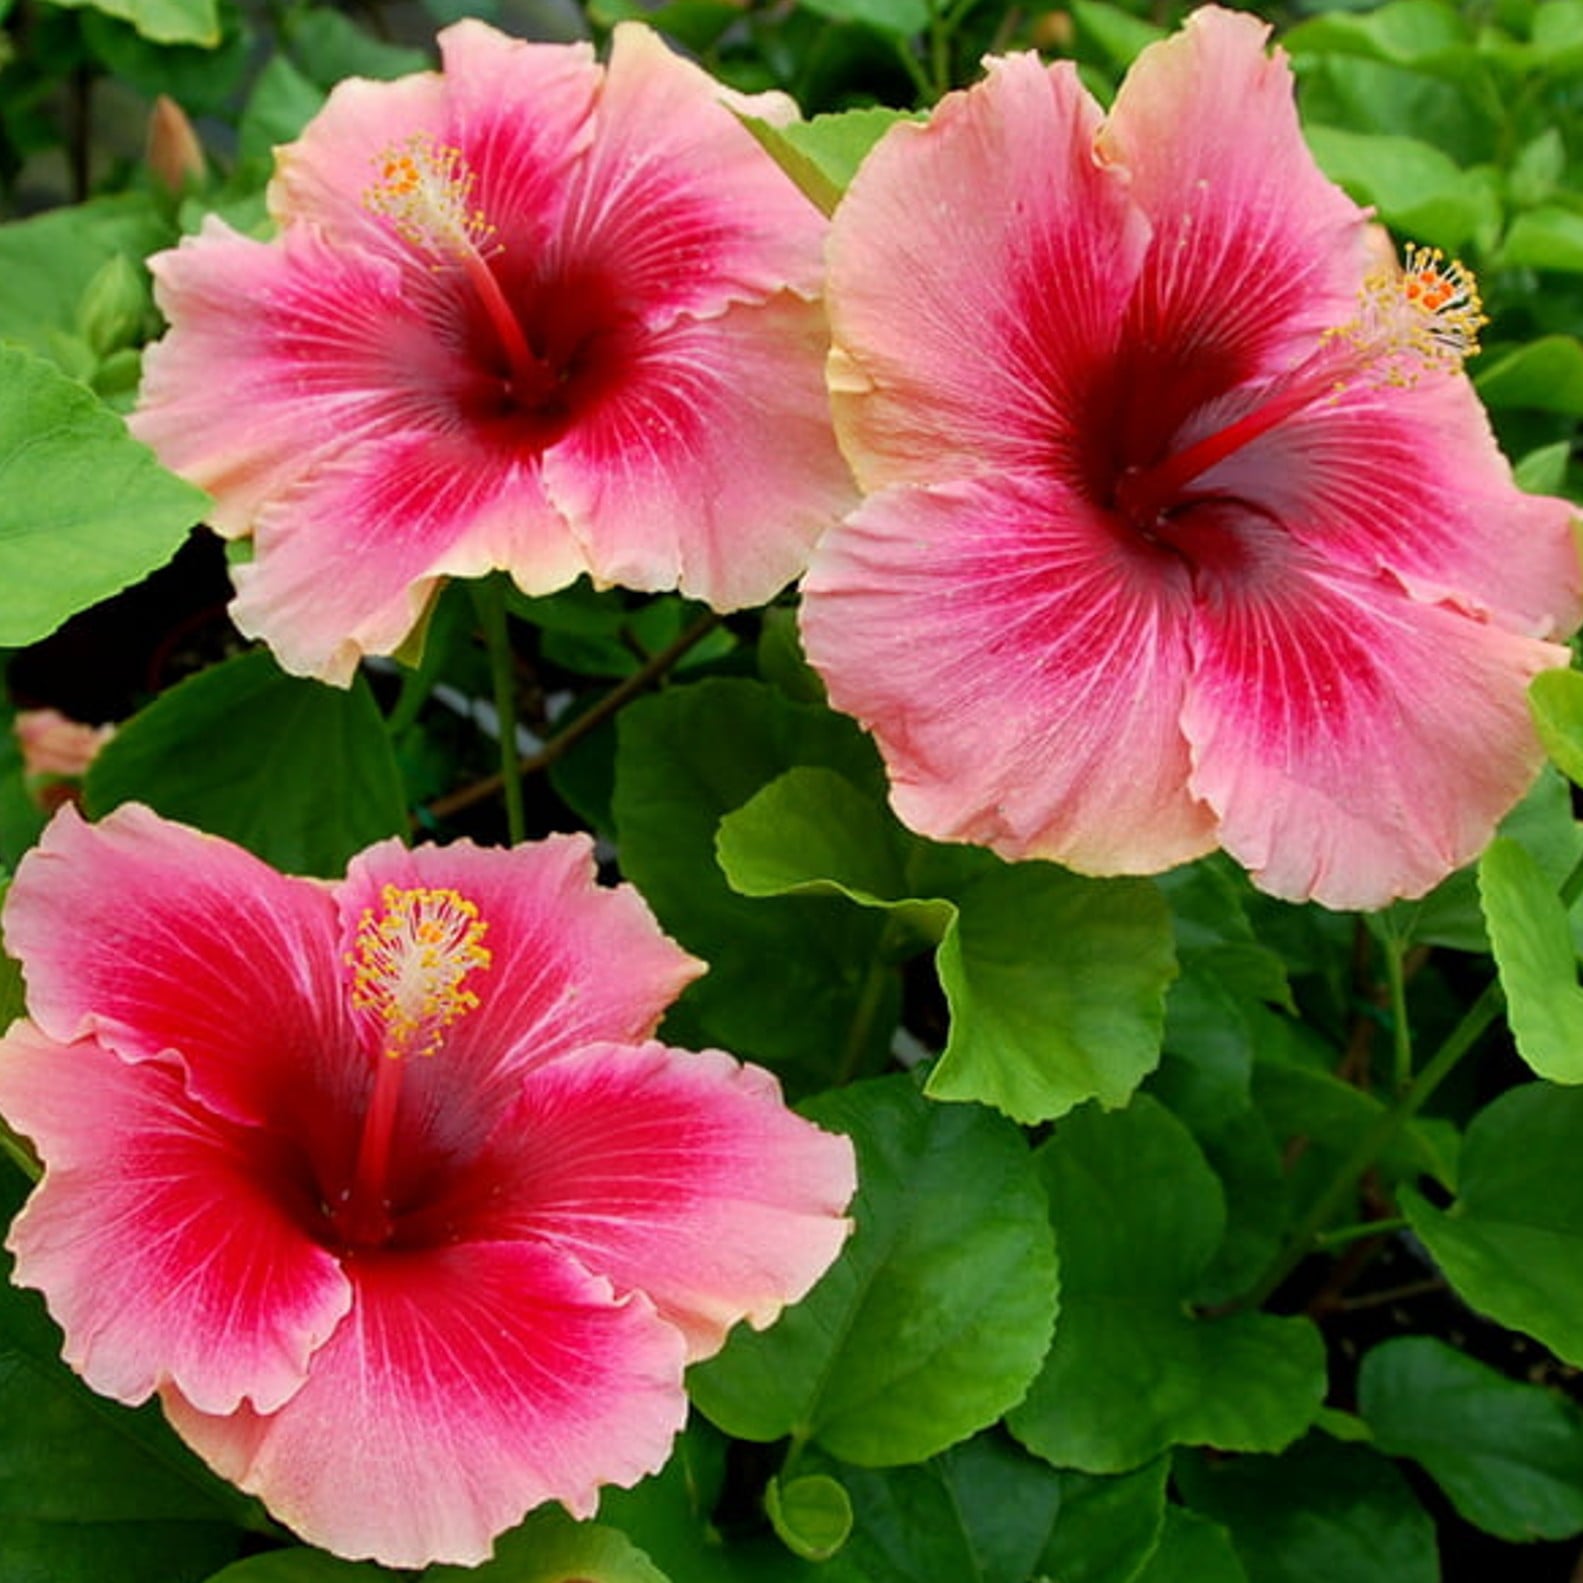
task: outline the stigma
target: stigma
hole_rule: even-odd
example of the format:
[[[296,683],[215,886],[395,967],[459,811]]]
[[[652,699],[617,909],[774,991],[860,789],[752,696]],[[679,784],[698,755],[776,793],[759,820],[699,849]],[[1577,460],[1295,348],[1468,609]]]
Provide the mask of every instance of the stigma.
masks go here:
[[[363,191],[362,202],[368,210],[389,220],[397,233],[416,247],[444,256],[484,258],[499,250],[493,225],[474,197],[476,178],[458,147],[440,142],[431,134],[422,131],[386,148],[373,161],[378,178]]]
[[[493,954],[481,943],[488,927],[476,904],[452,888],[403,888],[386,884],[381,892],[380,907],[364,909],[347,960],[352,969],[351,1004],[355,1010],[372,1014],[382,1025],[383,1052],[389,1056],[432,1055],[441,1048],[447,1028],[480,1005],[479,996],[466,981],[489,968]]]
[[[1440,249],[1408,245],[1402,265],[1391,262],[1368,273],[1360,289],[1357,314],[1347,324],[1325,333],[1367,364],[1379,383],[1402,386],[1414,384],[1424,371],[1455,373],[1479,350],[1478,332],[1488,323],[1474,276],[1457,260],[1446,260]]]

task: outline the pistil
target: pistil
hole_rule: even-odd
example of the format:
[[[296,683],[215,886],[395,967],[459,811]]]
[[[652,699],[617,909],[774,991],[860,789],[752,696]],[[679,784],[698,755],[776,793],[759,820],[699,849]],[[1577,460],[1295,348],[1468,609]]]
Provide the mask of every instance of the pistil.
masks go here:
[[[548,392],[556,382],[553,370],[533,352],[488,260],[501,251],[492,222],[473,197],[477,179],[458,148],[442,143],[429,134],[420,132],[385,150],[375,161],[378,177],[363,193],[363,206],[387,219],[402,238],[439,261],[448,259],[460,265],[492,325],[509,364],[513,391],[529,404]]]
[[[1360,289],[1357,314],[1347,324],[1325,331],[1309,356],[1265,387],[1256,406],[1220,429],[1193,442],[1150,467],[1128,469],[1117,482],[1117,506],[1132,523],[1147,529],[1175,504],[1194,481],[1301,410],[1334,398],[1358,377],[1369,377],[1382,387],[1413,385],[1426,371],[1455,372],[1478,350],[1477,332],[1487,322],[1473,277],[1458,261],[1446,262],[1439,251],[1409,246],[1403,268],[1393,263],[1369,273]]]
[[[338,1232],[352,1246],[377,1246],[387,1240],[392,1229],[389,1183],[392,1148],[405,1069],[411,1059],[434,1056],[441,1050],[449,1027],[479,1005],[479,995],[465,983],[472,974],[488,970],[492,954],[481,943],[487,927],[475,904],[453,889],[403,888],[388,885],[382,890],[380,910],[365,909],[347,960],[352,969],[351,1006],[372,1024],[377,1067],[351,1179],[331,1215]]]

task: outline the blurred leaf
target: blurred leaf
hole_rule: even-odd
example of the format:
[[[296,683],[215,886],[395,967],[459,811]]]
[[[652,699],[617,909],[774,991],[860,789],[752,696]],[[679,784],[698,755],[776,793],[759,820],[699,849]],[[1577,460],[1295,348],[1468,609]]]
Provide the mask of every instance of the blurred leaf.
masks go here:
[[[1501,219],[1499,198],[1492,179],[1485,174],[1463,170],[1436,147],[1412,138],[1355,132],[1309,124],[1304,134],[1321,168],[1359,202],[1375,206],[1381,218],[1400,233],[1416,241],[1454,251],[1472,240],[1494,235]]]
[[[1165,1526],[1158,1549],[1135,1577],[1132,1583],[1247,1583],[1247,1574],[1241,1565],[1226,1529],[1175,1506],[1167,1508]]]
[[[41,359],[17,348],[0,346],[0,644],[20,646],[47,636],[68,617],[132,583],[168,560],[206,509],[207,496],[164,471],[93,395]]]
[[[217,0],[218,34],[204,45],[156,43],[130,24],[95,8],[83,11],[82,34],[92,53],[107,70],[149,100],[164,93],[190,115],[222,111],[246,75],[251,53],[251,33],[236,0]]]
[[[852,1531],[853,1513],[850,1499],[840,1483],[825,1474],[799,1476],[783,1483],[779,1478],[772,1478],[765,1491],[765,1508],[776,1533],[794,1554],[815,1563],[827,1560],[842,1548]]]
[[[1096,44],[1111,67],[1118,73],[1126,69],[1144,48],[1166,36],[1166,30],[1152,24],[1114,4],[1102,3],[1098,0],[1072,0],[1070,10],[1081,36]]]
[[[1159,1058],[1165,989],[1175,970],[1168,918],[1158,890],[1145,880],[1090,880],[1048,863],[1008,865],[976,850],[936,846],[907,833],[883,806],[828,769],[800,768],[782,776],[721,823],[717,850],[727,879],[744,894],[770,896],[802,891],[833,891],[862,906],[885,909],[913,938],[938,942],[937,968],[951,1011],[950,1041],[927,1086],[931,1097],[986,1102],[1027,1123],[1054,1118],[1092,1096],[1109,1106],[1122,1105]]]
[[[576,1522],[557,1506],[547,1504],[530,1513],[523,1523],[496,1541],[493,1559],[476,1567],[433,1565],[421,1573],[421,1583],[669,1583],[665,1575],[624,1534],[595,1522]]]
[[[285,15],[284,42],[293,62],[307,78],[326,91],[346,77],[360,77],[390,80],[431,68],[431,59],[424,51],[385,42],[359,27],[347,14],[327,6],[312,6],[305,9],[292,9]]]
[[[1474,382],[1480,396],[1491,409],[1530,408],[1572,416],[1583,415],[1583,344],[1571,335],[1548,335],[1505,352],[1481,369]]]
[[[1559,769],[1575,784],[1583,784],[1583,673],[1569,669],[1555,669],[1542,672],[1533,679],[1529,689],[1530,708],[1547,753]]]
[[[1578,961],[1566,907],[1531,856],[1511,840],[1497,840],[1486,850],[1479,867],[1479,884],[1486,919],[1507,1004],[1507,1019],[1520,1053],[1538,1075],[1558,1083],[1583,1083],[1583,990],[1578,987]]]
[[[208,1583],[370,1583],[374,1580],[395,1580],[403,1576],[369,1562],[358,1563],[342,1560],[321,1550],[302,1548],[287,1548],[268,1552],[236,1562],[215,1573]]]
[[[1402,1337],[1375,1347],[1365,1356],[1359,1382],[1359,1403],[1382,1453],[1413,1458],[1435,1479],[1465,1519],[1488,1532],[1512,1541],[1568,1538],[1583,1531],[1583,1410],[1556,1392],[1511,1380],[1433,1337]]]
[[[1434,1527],[1395,1465],[1366,1447],[1342,1445],[1322,1436],[1312,1436],[1283,1455],[1215,1461],[1202,1457],[1179,1457],[1175,1473],[1190,1508],[1227,1527],[1249,1583],[1417,1583],[1439,1583]]]
[[[905,112],[879,107],[868,107],[816,117],[810,121],[776,125],[745,113],[739,117],[746,128],[806,196],[827,215],[832,214],[855,173],[875,143],[899,121],[916,119]],[[927,20],[922,0],[915,0],[919,9]],[[813,9],[820,9],[831,0],[821,0]],[[875,4],[888,5],[892,0],[873,0]],[[914,0],[899,0],[902,5],[911,6]]]
[[[861,1183],[852,1211],[857,1229],[839,1261],[806,1298],[761,1335],[739,1328],[718,1357],[691,1370],[688,1383],[696,1406],[730,1434],[747,1440],[810,1439],[846,1462],[879,1467],[924,1460],[991,1423],[1023,1395],[1047,1348],[1057,1304],[1056,1262],[1044,1200],[1023,1136],[1008,1121],[976,1106],[931,1106],[905,1075],[827,1092],[801,1107],[811,1120],[854,1137]]]
[[[1306,1320],[1243,1312],[1215,1319],[1195,1318],[1188,1305],[1225,1232],[1223,1189],[1186,1128],[1149,1096],[1138,1096],[1126,1111],[1107,1114],[1089,1106],[1058,1122],[1037,1156],[1062,1257],[1063,1313],[1045,1368],[1008,1422],[1020,1440],[1056,1465],[1096,1473],[1126,1472],[1177,1444],[1207,1444],[1223,1450],[1276,1450],[1296,1439],[1311,1423],[1324,1391],[1324,1348],[1317,1331]]]
[[[306,124],[322,108],[326,93],[294,65],[285,54],[277,54],[270,57],[256,79],[239,122],[239,153],[243,159],[267,159],[275,147],[295,140]]]
[[[1299,24],[1284,35],[1283,46],[1294,56],[1314,54],[1349,54],[1415,70],[1452,74],[1465,71],[1474,57],[1468,27],[1456,10],[1438,0],[1395,0],[1363,15],[1334,12]]]
[[[797,0],[803,8],[836,23],[859,23],[899,38],[906,39],[923,32],[928,27],[930,14],[927,0]]]
[[[363,846],[406,831],[405,804],[394,755],[377,708],[361,676],[345,691],[283,675],[267,653],[258,649],[203,671],[169,690],[120,728],[94,761],[85,783],[84,810],[95,819],[126,800],[142,801],[165,816],[237,842],[283,871],[336,877]]]
[[[83,293],[100,268],[115,257],[138,259],[174,240],[174,232],[145,194],[121,194],[0,226],[0,341],[11,341],[43,355],[51,355],[51,333],[73,329]]]
[[[1539,207],[1519,214],[1514,218],[1493,262],[1503,268],[1526,267],[1546,271],[1583,273],[1583,215],[1557,207]]]
[[[1583,0],[1545,0],[1535,8],[1530,39],[1535,65],[1557,75],[1573,73],[1583,68]]]
[[[1530,493],[1546,495],[1560,495],[1564,488],[1572,448],[1570,440],[1564,440],[1529,451],[1514,467],[1514,478],[1519,488]]]
[[[1566,148],[1558,128],[1550,126],[1522,147],[1513,161],[1507,178],[1512,203],[1520,209],[1531,209],[1544,202],[1564,180],[1566,163]]]
[[[1578,1138],[1583,1135],[1583,1090],[1533,1082],[1511,1090],[1479,1113],[1468,1128],[1461,1153],[1459,1197],[1450,1210],[1439,1210],[1409,1187],[1400,1191],[1404,1213],[1456,1291],[1471,1307],[1505,1325],[1531,1334],[1571,1364],[1583,1366],[1583,1174],[1576,1169]]]
[[[50,4],[71,8],[88,7],[131,25],[141,36],[156,44],[213,47],[220,42],[221,31],[216,0],[49,0]]]

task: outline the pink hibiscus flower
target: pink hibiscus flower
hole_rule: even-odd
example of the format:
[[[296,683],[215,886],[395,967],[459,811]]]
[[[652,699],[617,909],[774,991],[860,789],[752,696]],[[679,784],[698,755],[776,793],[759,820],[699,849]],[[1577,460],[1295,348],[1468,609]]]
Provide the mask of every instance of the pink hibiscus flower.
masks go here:
[[[680,1053],[649,1040],[662,1011],[701,966],[661,933],[635,891],[597,887],[588,839],[566,836],[509,851],[380,845],[360,855],[338,885],[282,876],[234,845],[165,821],[135,804],[90,827],[67,808],[20,866],[4,910],[6,945],[25,967],[30,1015],[0,1040],[0,1110],[38,1149],[47,1171],[9,1236],[20,1283],[40,1289],[66,1335],[66,1358],[97,1391],[132,1404],[158,1392],[176,1429],[209,1462],[315,1544],[400,1566],[483,1560],[494,1536],[546,1499],[587,1516],[602,1484],[630,1484],[662,1464],[684,1415],[683,1365],[713,1352],[739,1318],[761,1327],[808,1290],[840,1250],[855,1173],[850,1145],[787,1111],[772,1077],[717,1052]]]
[[[149,353],[135,430],[171,468],[214,494],[213,524],[226,535],[255,534],[256,559],[238,571],[237,625],[269,642],[286,669],[344,683],[363,652],[392,652],[416,626],[439,578],[506,568],[527,593],[549,593],[588,571],[598,583],[683,591],[723,610],[763,602],[803,569],[812,541],[855,497],[830,427],[822,374],[827,335],[819,302],[825,221],[735,120],[728,103],[780,120],[796,112],[785,96],[734,97],[639,25],[618,26],[607,70],[585,45],[529,45],[467,20],[441,34],[444,73],[340,84],[298,142],[282,150],[268,200],[281,235],[269,245],[242,237],[218,220],[151,264],[171,333]]]
[[[1359,909],[1423,891],[1477,852],[1535,773],[1541,756],[1525,710],[1525,682],[1567,655],[1544,638],[1578,621],[1578,571],[1567,503],[1519,493],[1460,365],[1480,322],[1471,280],[1430,253],[1381,260],[1378,230],[1317,168],[1301,140],[1285,59],[1264,54],[1266,27],[1251,17],[1208,8],[1139,57],[1106,118],[1067,63],[1047,68],[1030,54],[991,62],[987,81],[944,102],[928,125],[895,128],[861,170],[834,222],[828,288],[837,430],[870,499],[820,547],[805,584],[804,636],[836,706],[859,717],[878,737],[901,818],[925,833],[1102,874],[1157,871],[1223,845],[1273,894]]]

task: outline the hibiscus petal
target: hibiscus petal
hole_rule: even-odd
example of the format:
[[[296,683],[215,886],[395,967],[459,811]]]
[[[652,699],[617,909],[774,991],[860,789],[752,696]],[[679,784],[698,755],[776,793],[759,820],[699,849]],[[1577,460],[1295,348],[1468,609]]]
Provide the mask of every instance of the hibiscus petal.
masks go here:
[[[599,98],[597,133],[568,188],[551,256],[566,266],[592,260],[607,269],[619,259],[622,288],[647,329],[661,329],[681,314],[713,317],[733,302],[760,302],[786,289],[814,299],[822,286],[825,220],[730,112],[714,79],[670,49],[649,28],[630,22],[616,27],[607,78]]]
[[[176,1066],[155,1061],[132,1066],[94,1041],[59,1044],[20,1020],[0,1042],[0,1109],[13,1127],[33,1140],[48,1167],[42,1182],[14,1223],[7,1244],[17,1256],[17,1283],[41,1290],[65,1335],[64,1355],[96,1391],[135,1405],[169,1381],[210,1412],[230,1412],[245,1398],[267,1413],[298,1390],[314,1350],[327,1340],[349,1308],[352,1294],[336,1260],[304,1232],[283,1182],[292,1180],[265,1133],[225,1122],[188,1096]]]
[[[199,235],[150,260],[160,308],[177,328],[146,352],[140,408],[127,419],[134,434],[154,449],[164,464],[217,496],[209,521],[221,532],[235,535],[249,531],[259,507],[326,459],[418,421],[442,426],[463,372],[423,313],[423,295],[433,283],[414,283],[371,254],[333,246],[313,227],[297,227],[274,244],[255,243],[211,217]]]
[[[641,589],[676,588],[723,611],[763,603],[802,571],[815,538],[850,505],[855,492],[831,431],[822,377],[823,319],[817,306],[785,293],[760,306],[738,305],[709,320],[680,319],[664,331],[635,336],[619,386],[587,411],[543,459],[546,489],[583,545],[596,580]]]
[[[864,488],[1051,467],[1071,479],[1093,459],[1078,456],[1079,428],[1095,374],[1115,337],[1148,231],[1117,174],[1096,164],[1092,149],[1100,114],[1068,64],[1047,69],[1031,54],[990,62],[986,80],[940,104],[929,124],[896,126],[876,147],[852,183],[832,225],[828,294],[834,341],[831,380],[838,430]]]
[[[471,196],[509,248],[543,247],[554,229],[554,215],[568,170],[586,148],[602,74],[588,45],[544,45],[512,38],[470,18],[444,30],[439,37],[445,75],[421,74],[391,82],[343,81],[298,141],[279,151],[270,194],[271,210],[283,221],[311,220],[345,242],[413,264],[417,256],[388,221],[365,202],[381,156],[423,134],[460,151],[475,181]]]
[[[4,910],[6,948],[24,964],[30,1014],[48,1036],[64,1044],[90,1034],[131,1062],[174,1052],[182,1062],[192,1094],[217,1113],[243,1123],[276,1120],[301,1088],[305,1055],[351,1038],[343,1017],[334,903],[327,886],[282,875],[235,845],[162,818],[134,803],[89,826],[71,806],[62,809],[17,870]]]
[[[417,624],[441,576],[473,577],[508,564],[518,585],[537,595],[566,586],[586,568],[582,553],[546,499],[535,454],[478,442],[466,432],[435,429],[387,435],[318,470],[298,488],[265,507],[257,522],[258,553],[251,564],[234,569],[238,595],[230,613],[242,632],[265,639],[285,670],[346,686],[364,653],[392,653]]]
[[[513,1102],[520,1073],[589,1043],[646,1039],[653,1032],[667,1007],[704,966],[663,934],[643,900],[631,886],[599,886],[591,842],[585,835],[563,835],[507,850],[478,848],[465,841],[408,850],[391,840],[355,857],[338,892],[342,932],[339,959],[354,949],[356,931],[365,913],[383,914],[383,887],[451,889],[475,905],[486,927],[480,943],[490,954],[490,964],[467,980],[481,1004],[452,1024],[440,1054],[413,1062],[404,1083],[405,1123],[427,1138],[494,1124],[500,1104]]]
[[[1313,550],[1366,576],[1386,567],[1427,601],[1450,598],[1530,636],[1572,631],[1580,615],[1580,562],[1571,529],[1577,511],[1565,500],[1527,495],[1517,489],[1472,386],[1461,377],[1429,373],[1414,386],[1379,386],[1360,380],[1330,401],[1307,408],[1206,475],[1203,484],[1259,503]]]
[[[1321,562],[1292,541],[1271,532],[1259,536],[1257,571],[1208,586],[1193,623],[1194,669],[1182,720],[1195,754],[1192,788],[1221,815],[1221,843],[1274,895],[1345,909],[1369,909],[1424,892],[1487,845],[1496,823],[1530,783],[1543,759],[1526,708],[1526,684],[1539,670],[1568,663],[1566,649],[1513,634],[1448,607],[1415,601],[1388,574],[1367,577]]]
[[[834,1261],[851,1226],[841,1215],[857,1186],[852,1148],[845,1138],[825,1133],[786,1108],[774,1077],[717,1051],[681,1052],[651,1043],[635,1048],[607,1045],[589,1048],[534,1069],[523,1081],[520,1103],[501,1129],[502,1147],[486,1156],[436,1212],[460,1228],[457,1234],[542,1239],[613,1281],[619,1291],[640,1290],[688,1337],[690,1362],[718,1351],[728,1329],[743,1318],[762,1329],[789,1303],[799,1300]]]
[[[416,1567],[437,1560],[473,1565],[487,1558],[493,1538],[543,1501],[558,1500],[577,1516],[591,1516],[601,1484],[630,1485],[662,1464],[685,1415],[682,1338],[640,1297],[618,1304],[608,1287],[553,1250],[523,1244],[476,1244],[359,1259],[348,1267],[356,1290],[352,1313],[314,1358],[308,1380],[288,1404],[267,1418],[244,1409],[226,1418],[202,1414],[174,1392],[165,1393],[166,1410],[179,1433],[226,1478],[259,1495],[274,1514],[308,1540],[348,1557]]]
[[[1126,169],[1131,197],[1149,217],[1155,233],[1131,304],[1126,339],[1139,364],[1120,377],[1147,381],[1138,394],[1150,431],[1162,431],[1161,402],[1170,402],[1179,420],[1204,398],[1313,352],[1321,331],[1352,319],[1366,258],[1365,214],[1320,172],[1301,135],[1286,57],[1264,54],[1269,25],[1246,15],[1206,6],[1190,15],[1180,33],[1145,49],[1132,65],[1098,141],[1100,157]]]
[[[1187,569],[1059,485],[1006,479],[879,493],[821,545],[804,586],[802,627],[810,660],[825,678],[834,707],[855,715],[876,735],[890,771],[893,803],[905,822],[929,836],[989,844],[1007,858],[1045,857],[1091,873],[1155,872],[1212,847],[1213,819],[1187,791],[1188,753],[1178,722],[1186,679],[1189,612]]]

